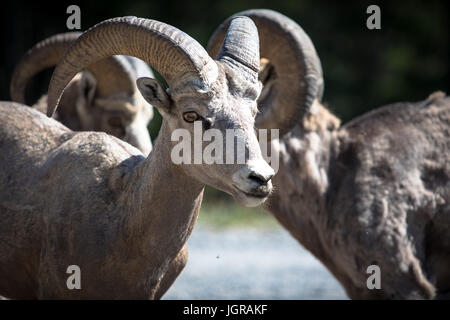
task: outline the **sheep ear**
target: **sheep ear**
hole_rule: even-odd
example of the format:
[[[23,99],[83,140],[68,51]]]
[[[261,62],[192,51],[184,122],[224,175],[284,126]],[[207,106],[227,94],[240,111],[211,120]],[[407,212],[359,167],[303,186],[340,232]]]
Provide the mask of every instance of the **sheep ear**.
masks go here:
[[[146,101],[150,104],[156,107],[162,113],[170,114],[171,99],[159,82],[155,79],[144,77],[137,79],[136,83],[139,90]]]

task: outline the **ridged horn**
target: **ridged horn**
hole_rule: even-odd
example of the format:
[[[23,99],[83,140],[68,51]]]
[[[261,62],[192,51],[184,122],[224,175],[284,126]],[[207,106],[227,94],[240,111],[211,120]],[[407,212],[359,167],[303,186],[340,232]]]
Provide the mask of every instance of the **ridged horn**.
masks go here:
[[[257,77],[259,70],[260,63],[259,54],[259,44],[258,31],[252,20],[246,17],[235,16],[230,23],[228,29],[225,34],[222,45],[216,59],[234,69],[238,69],[238,73],[241,75],[242,71],[246,74],[250,73],[250,80],[257,81]]]
[[[217,78],[218,70],[216,63],[210,58],[202,46],[188,35],[174,27],[158,21],[134,17],[122,17],[106,20],[96,25],[85,32],[72,44],[56,67],[51,80],[48,93],[48,106],[47,113],[50,117],[56,109],[62,94],[69,81],[82,69],[102,59],[115,55],[126,55],[136,57],[146,62],[157,70],[163,76],[170,86],[174,86],[179,81],[191,81],[201,87],[208,86]]]
[[[253,20],[259,32],[261,58],[267,58],[273,67],[274,73],[276,78],[268,94],[262,96],[258,104],[260,111],[256,119],[256,126],[260,128],[273,129],[280,129],[280,136],[289,131],[309,109],[316,98],[320,100],[323,93],[323,80],[321,64],[312,42],[308,36],[296,22],[278,12],[264,9],[254,9],[237,13],[222,23],[213,34],[208,43],[208,52],[213,58],[219,52],[227,27],[235,16],[247,16]]]
[[[10,92],[12,100],[25,104],[25,97],[26,87],[33,77],[41,71],[56,65],[67,49],[82,33],[78,32],[69,32],[52,36],[39,42],[28,51],[17,65],[13,73],[10,88]],[[87,70],[91,72],[97,81],[97,94],[100,96],[106,96],[117,93],[134,94],[134,76],[133,71],[129,63],[120,56],[112,56],[87,67]]]

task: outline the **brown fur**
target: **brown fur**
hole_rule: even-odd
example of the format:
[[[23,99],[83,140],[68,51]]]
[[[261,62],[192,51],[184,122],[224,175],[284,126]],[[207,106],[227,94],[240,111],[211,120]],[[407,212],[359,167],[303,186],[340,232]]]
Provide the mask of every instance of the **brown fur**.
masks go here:
[[[444,297],[450,289],[450,99],[441,93],[434,93],[427,100],[415,103],[400,103],[377,109],[339,128],[339,120],[317,102],[303,121],[279,141],[274,141],[274,146],[281,151],[280,170],[274,178],[274,192],[269,201],[268,208],[282,224],[303,246],[314,254],[342,284],[350,298],[428,299]],[[369,290],[366,285],[368,266],[374,264],[381,267],[381,290]]]

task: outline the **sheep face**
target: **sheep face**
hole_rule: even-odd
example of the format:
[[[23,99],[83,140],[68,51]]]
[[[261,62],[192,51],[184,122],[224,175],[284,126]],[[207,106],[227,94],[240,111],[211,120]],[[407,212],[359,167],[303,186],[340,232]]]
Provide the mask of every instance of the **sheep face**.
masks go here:
[[[79,117],[82,130],[97,131],[101,131],[115,136],[129,143],[140,150],[146,156],[150,153],[152,146],[147,127],[153,116],[153,112],[152,108],[142,97],[137,89],[132,97],[124,93],[119,93],[105,97],[96,97],[96,79],[88,72],[83,72],[79,87],[79,92],[76,103],[76,111]]]
[[[257,110],[256,100],[259,95],[261,87],[259,83],[250,83],[242,80],[227,66],[217,62],[219,73],[217,79],[208,89],[195,87],[192,83],[181,84],[171,90],[166,92],[155,79],[143,78],[138,79],[138,87],[145,99],[159,110],[168,124],[172,138],[172,147],[171,158],[178,165],[191,177],[230,194],[241,204],[247,206],[255,206],[261,204],[268,196],[272,189],[271,178],[275,172],[262,157],[259,143],[254,128],[254,123]],[[183,158],[180,162],[175,158],[179,155],[182,148]]]

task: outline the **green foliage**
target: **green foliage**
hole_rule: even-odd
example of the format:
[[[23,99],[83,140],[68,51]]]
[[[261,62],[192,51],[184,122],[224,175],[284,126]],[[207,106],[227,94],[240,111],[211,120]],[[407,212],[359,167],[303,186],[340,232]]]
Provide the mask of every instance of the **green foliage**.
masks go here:
[[[198,220],[199,224],[210,227],[220,229],[234,227],[242,227],[240,226],[259,228],[276,228],[278,224],[274,217],[271,215],[260,206],[255,208],[246,208],[239,205],[230,197],[222,194],[220,198],[218,197],[211,196],[207,193],[205,196],[200,212]]]

